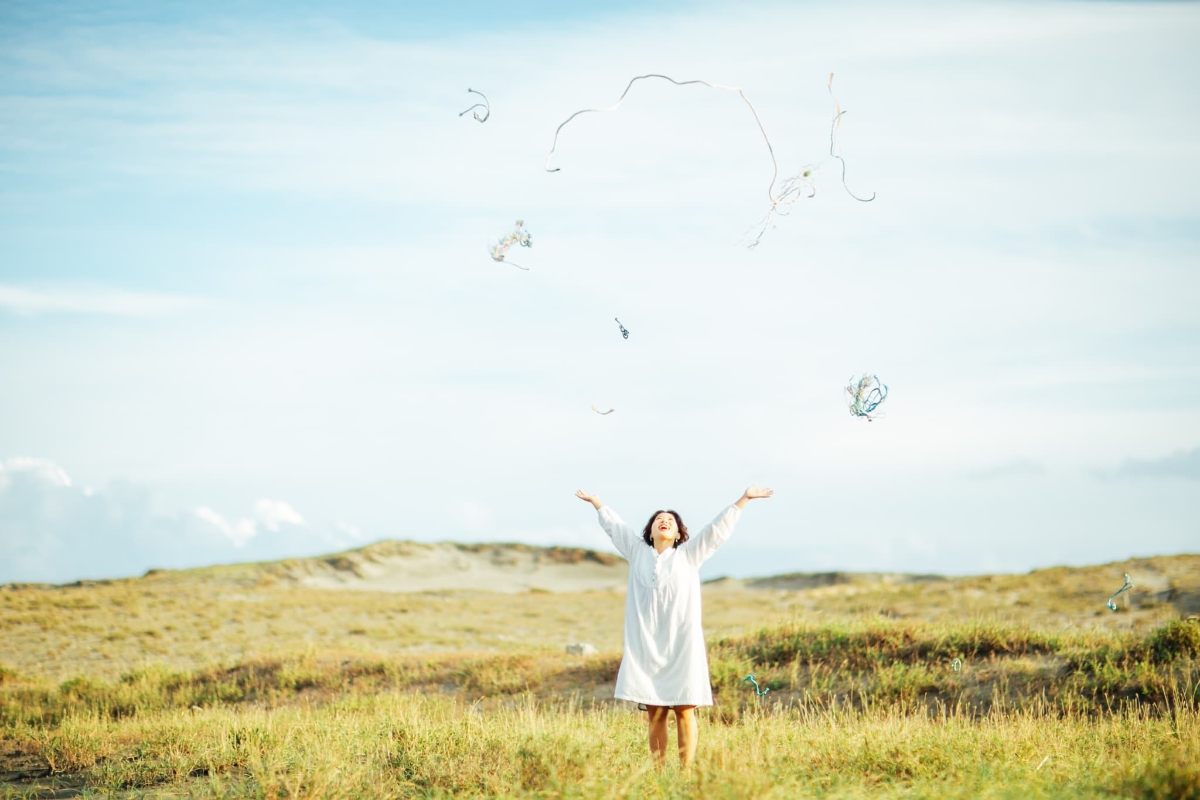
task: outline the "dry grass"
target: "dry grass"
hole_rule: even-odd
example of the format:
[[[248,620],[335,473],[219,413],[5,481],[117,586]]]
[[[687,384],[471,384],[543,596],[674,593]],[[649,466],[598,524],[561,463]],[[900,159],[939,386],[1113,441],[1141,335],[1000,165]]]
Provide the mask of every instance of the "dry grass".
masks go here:
[[[639,716],[612,707],[542,703],[523,695],[502,708],[486,711],[448,697],[383,693],[351,696],[329,704],[268,709],[221,706],[195,711],[170,711],[134,718],[72,717],[52,731],[30,731],[17,740],[20,748],[39,753],[60,777],[56,782],[116,794],[169,790],[203,796],[310,797],[416,796],[625,797],[752,797],[839,796],[1066,797],[1095,796],[1194,797],[1200,792],[1200,720],[1192,709],[1167,717],[1130,708],[1098,718],[1032,709],[976,717],[948,711],[940,716],[917,715],[901,703],[866,709],[796,707],[786,712],[759,711],[726,725],[702,721],[700,756],[691,772],[651,770],[645,751],[645,727]]]
[[[808,589],[753,588],[722,581],[705,587],[705,620],[716,706],[701,713],[701,758],[690,773],[649,769],[642,716],[611,700],[619,654],[624,597],[619,593],[501,595],[466,592],[398,594],[302,589],[286,578],[303,564],[240,565],[62,588],[0,588],[0,797],[67,787],[126,796],[163,792],[205,796],[772,796],[823,795],[1200,797],[1200,625],[1183,621],[1200,589],[1200,556],[1180,556],[1083,569],[914,582],[807,576]],[[1114,615],[1102,606],[1124,571],[1138,584]],[[602,651],[591,658],[567,657],[564,644],[588,640]],[[752,671],[771,692],[758,699],[740,679]]]
[[[160,571],[145,578],[91,583],[75,587],[0,588],[0,634],[5,644],[0,663],[22,672],[61,681],[80,672],[107,679],[150,662],[188,669],[255,656],[295,652],[303,647],[330,648],[364,654],[560,651],[566,644],[583,640],[609,653],[620,651],[624,596],[610,592],[495,594],[483,592],[426,592],[405,594],[304,588],[282,577],[304,569],[305,560],[237,565],[182,572]],[[803,590],[751,589],[738,582],[714,582],[704,590],[705,628],[710,637],[720,637],[787,620],[838,621],[884,618],[936,622],[978,619],[1057,630],[1115,630],[1142,633],[1200,608],[1200,555],[1134,560],[1101,567],[1042,570],[1025,575],[985,576],[908,583],[848,582]],[[1136,587],[1120,597],[1121,611],[1115,615],[1103,607],[1104,598],[1119,586],[1122,571],[1135,574]],[[398,555],[408,543],[389,542],[371,546],[385,555]]]

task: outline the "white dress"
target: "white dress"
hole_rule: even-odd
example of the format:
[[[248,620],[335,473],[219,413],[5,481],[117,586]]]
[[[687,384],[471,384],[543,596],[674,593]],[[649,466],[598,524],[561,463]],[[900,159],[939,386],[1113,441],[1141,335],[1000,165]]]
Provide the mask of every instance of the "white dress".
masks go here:
[[[625,616],[623,656],[619,669],[614,697],[654,706],[711,706],[713,702],[701,619],[701,588],[698,569],[727,540],[740,516],[740,509],[733,504],[684,544],[659,553],[643,539],[641,531],[631,527],[606,505],[599,508],[599,522],[630,566]]]

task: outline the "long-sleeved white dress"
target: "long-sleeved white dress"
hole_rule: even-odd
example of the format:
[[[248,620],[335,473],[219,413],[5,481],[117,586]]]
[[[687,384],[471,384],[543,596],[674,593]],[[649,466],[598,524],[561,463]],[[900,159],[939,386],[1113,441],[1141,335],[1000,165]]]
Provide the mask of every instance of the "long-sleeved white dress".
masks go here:
[[[640,531],[633,529],[606,505],[598,509],[599,522],[630,566],[624,629],[624,647],[614,697],[654,706],[711,706],[713,702],[701,618],[701,588],[698,569],[727,540],[740,516],[740,509],[733,504],[697,534],[678,547],[660,553],[645,543]]]

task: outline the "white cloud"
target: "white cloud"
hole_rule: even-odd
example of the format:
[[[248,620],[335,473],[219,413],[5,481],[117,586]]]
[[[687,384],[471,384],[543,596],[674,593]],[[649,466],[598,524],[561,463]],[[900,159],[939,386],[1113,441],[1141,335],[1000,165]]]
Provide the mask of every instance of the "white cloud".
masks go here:
[[[251,519],[244,517],[232,522],[208,507],[198,507],[191,512],[198,519],[214,527],[237,547],[242,548],[258,534],[258,524],[271,533],[280,532],[282,525],[305,526],[304,517],[287,503],[281,500],[259,499],[254,505]]]
[[[61,468],[53,462],[47,459],[26,457],[10,457],[0,462],[0,489],[6,488],[10,479],[6,473],[20,473],[49,486],[62,487],[69,487],[73,485],[69,475]]]
[[[224,517],[207,507],[199,507],[193,510],[193,515],[198,519],[214,527],[238,548],[244,547],[247,542],[256,535],[256,525],[251,519],[242,518],[230,524]]]
[[[1189,450],[1181,450],[1160,458],[1127,458],[1114,470],[1101,472],[1102,477],[1132,478],[1137,479],[1160,478],[1180,478],[1200,481],[1200,446]]]
[[[9,458],[0,462],[0,582],[64,582],[82,578],[133,576],[153,567],[184,568],[224,562],[253,561],[319,554],[354,545],[360,537],[351,536],[346,528],[311,524],[283,500],[260,500],[255,504],[253,516],[231,519],[208,506],[200,506],[185,514],[165,509],[163,501],[148,489],[127,483],[115,483],[104,489],[74,486],[64,470],[51,460],[36,458]]]
[[[274,532],[278,531],[282,524],[301,526],[305,524],[304,517],[284,501],[279,500],[259,499],[254,506],[254,518],[268,530]]]
[[[121,291],[99,287],[87,289],[68,287],[56,287],[36,289],[19,286],[0,284],[0,308],[24,315],[51,313],[76,313],[139,317],[160,316],[203,307],[208,304],[199,298],[157,293]]]

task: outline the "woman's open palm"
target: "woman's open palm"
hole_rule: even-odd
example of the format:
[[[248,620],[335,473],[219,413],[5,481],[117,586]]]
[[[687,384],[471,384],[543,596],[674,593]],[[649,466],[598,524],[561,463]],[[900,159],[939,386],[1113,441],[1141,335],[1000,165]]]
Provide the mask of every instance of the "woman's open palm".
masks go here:
[[[760,488],[757,484],[753,484],[746,489],[744,496],[748,499],[767,498],[773,496],[773,490],[769,488]]]

